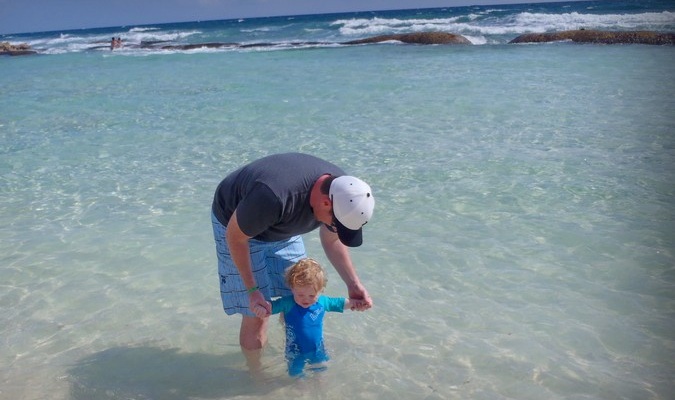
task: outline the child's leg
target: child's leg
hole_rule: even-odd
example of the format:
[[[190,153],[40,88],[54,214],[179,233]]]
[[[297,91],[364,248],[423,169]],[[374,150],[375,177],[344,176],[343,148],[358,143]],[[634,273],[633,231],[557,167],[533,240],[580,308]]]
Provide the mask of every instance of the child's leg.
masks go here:
[[[322,350],[317,351],[317,352],[307,359],[308,365],[308,369],[314,372],[319,372],[327,369],[327,362],[329,359],[328,355]]]
[[[303,375],[303,371],[305,366],[305,357],[296,357],[294,358],[289,358],[287,362],[288,364],[288,371],[290,376],[295,377],[299,377]]]
[[[325,362],[320,362],[316,363],[311,363],[307,365],[307,369],[313,372],[318,372],[323,371],[327,369],[327,363]]]

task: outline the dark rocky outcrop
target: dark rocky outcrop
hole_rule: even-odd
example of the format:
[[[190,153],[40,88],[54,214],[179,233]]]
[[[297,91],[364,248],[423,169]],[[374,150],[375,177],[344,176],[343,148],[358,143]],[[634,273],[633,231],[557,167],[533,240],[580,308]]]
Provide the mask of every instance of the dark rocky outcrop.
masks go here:
[[[344,45],[352,45],[377,43],[387,41],[399,41],[404,43],[417,44],[471,44],[471,42],[463,36],[444,32],[418,32],[420,33],[398,34],[384,35],[357,40],[350,41],[341,43]]]
[[[184,44],[173,44],[157,45],[157,43],[147,42],[143,42],[140,48],[153,48],[167,50],[190,50],[204,48],[245,48],[268,47],[282,46],[285,47],[298,47],[310,45],[320,45],[320,42],[307,42],[277,43],[268,43],[266,42],[243,44],[228,42],[213,42]]]
[[[0,55],[7,55],[14,56],[23,55],[36,54],[37,52],[31,49],[30,45],[24,43],[16,45],[11,44],[8,42],[0,42]]]
[[[619,44],[638,44],[661,45],[671,45],[675,44],[675,33],[662,33],[650,31],[604,31],[579,29],[567,31],[544,33],[535,33],[520,35],[508,43],[535,43],[561,41],[572,41],[578,43]]]
[[[339,43],[317,42],[270,43],[266,42],[241,44],[239,43],[225,43],[219,42],[184,44],[167,44],[164,42],[142,42],[140,48],[151,48],[167,50],[189,50],[201,48],[247,48],[270,47],[298,47],[328,45],[340,44],[341,45],[350,45],[371,44],[389,41],[398,41],[411,44],[471,44],[471,42],[463,36],[449,33],[439,32],[419,32],[421,33],[398,34],[385,35]]]

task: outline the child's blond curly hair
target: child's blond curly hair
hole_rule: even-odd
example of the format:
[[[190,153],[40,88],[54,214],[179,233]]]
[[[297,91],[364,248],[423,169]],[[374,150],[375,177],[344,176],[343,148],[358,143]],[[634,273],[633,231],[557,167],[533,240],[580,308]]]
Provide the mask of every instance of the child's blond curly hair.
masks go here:
[[[311,286],[318,292],[322,292],[327,283],[327,277],[322,267],[316,260],[310,258],[306,258],[299,261],[291,267],[286,270],[286,274],[285,276],[287,285],[291,288],[302,286]]]

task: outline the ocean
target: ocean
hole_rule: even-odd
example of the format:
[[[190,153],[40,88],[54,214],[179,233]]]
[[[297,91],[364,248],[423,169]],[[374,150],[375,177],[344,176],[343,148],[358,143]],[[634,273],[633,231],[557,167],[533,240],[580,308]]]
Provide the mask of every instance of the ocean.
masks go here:
[[[0,399],[415,399],[673,399],[675,383],[675,46],[573,44],[507,44],[519,34],[574,29],[675,31],[675,3],[651,0],[546,3],[314,15],[134,26],[0,36],[0,41],[29,44],[41,54],[0,59]],[[376,200],[375,214],[364,230],[364,245],[351,251],[359,276],[375,302],[371,311],[327,315],[324,338],[331,357],[327,371],[298,380],[287,377],[283,355],[283,330],[276,320],[271,324],[262,377],[250,377],[238,344],[239,317],[223,314],[209,210],[216,185],[229,171],[260,157],[290,150],[324,157],[371,184]],[[413,45],[394,42],[352,46],[340,43],[379,34],[442,31],[464,35],[473,45]],[[346,296],[345,286],[322,252],[316,231],[304,236],[308,254],[327,266],[329,296]],[[179,44],[232,43],[223,47],[180,50]],[[109,40],[121,36],[124,47],[110,51]]]

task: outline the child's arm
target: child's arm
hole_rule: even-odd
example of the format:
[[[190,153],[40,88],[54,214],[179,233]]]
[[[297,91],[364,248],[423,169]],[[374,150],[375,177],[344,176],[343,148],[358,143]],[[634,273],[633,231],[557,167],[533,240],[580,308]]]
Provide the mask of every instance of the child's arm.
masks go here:
[[[319,298],[319,303],[320,301],[328,312],[342,312],[348,309],[352,310],[356,310],[359,303],[357,302],[361,301],[365,302],[365,300],[352,299],[339,297],[330,297],[322,295]]]

